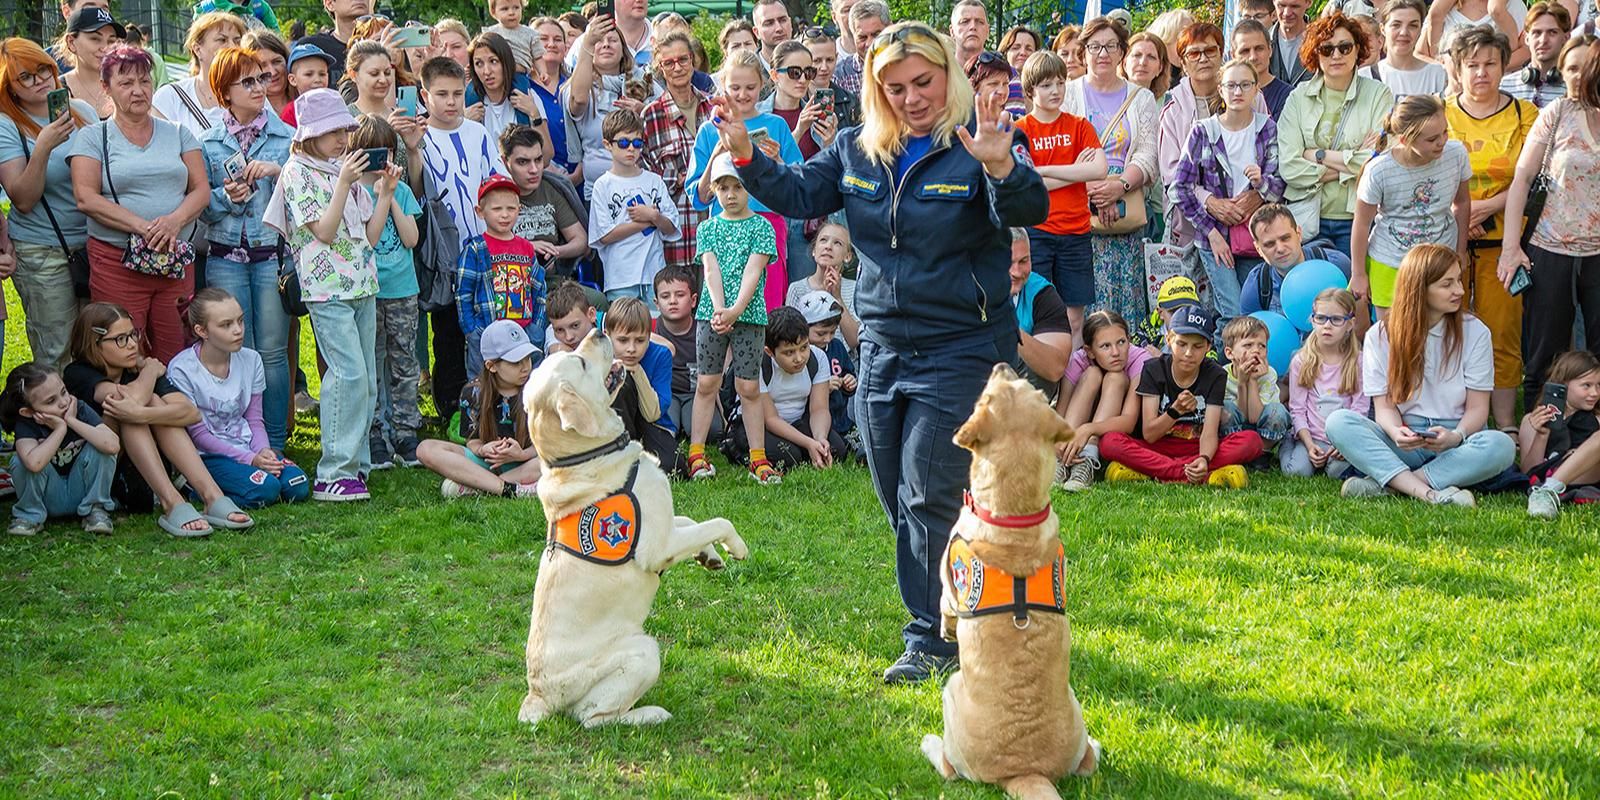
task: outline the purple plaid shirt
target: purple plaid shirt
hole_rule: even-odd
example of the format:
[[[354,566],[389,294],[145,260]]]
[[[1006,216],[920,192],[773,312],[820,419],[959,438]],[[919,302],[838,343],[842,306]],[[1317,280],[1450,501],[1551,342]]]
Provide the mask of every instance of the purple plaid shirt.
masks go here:
[[[645,133],[644,167],[661,176],[679,210],[681,239],[663,243],[665,262],[669,265],[685,265],[698,270],[696,255],[696,234],[698,226],[707,218],[709,212],[693,208],[686,188],[697,131],[688,129],[686,118],[668,92],[664,92],[642,111]],[[698,120],[709,120],[712,114],[711,96],[694,89],[698,105],[696,116]]]
[[[1196,239],[1204,239],[1212,228],[1226,236],[1228,231],[1210,217],[1204,206],[1202,190],[1209,196],[1232,198],[1237,194],[1231,186],[1230,172],[1223,164],[1227,154],[1217,123],[1217,139],[1208,136],[1206,119],[1194,124],[1179,160],[1171,188],[1181,211],[1196,227]],[[1255,135],[1256,164],[1262,170],[1262,185],[1257,189],[1264,202],[1282,202],[1286,183],[1279,173],[1277,128],[1271,118],[1258,112],[1257,117],[1266,117]]]

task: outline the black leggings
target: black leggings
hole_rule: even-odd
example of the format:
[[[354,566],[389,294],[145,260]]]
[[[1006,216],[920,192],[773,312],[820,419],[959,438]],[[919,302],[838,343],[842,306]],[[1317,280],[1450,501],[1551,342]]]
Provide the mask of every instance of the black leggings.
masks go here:
[[[766,448],[768,461],[777,469],[784,471],[798,465],[807,465],[811,463],[810,453],[802,444],[790,441],[767,429],[766,434]],[[750,445],[741,419],[735,419],[728,424],[729,440],[733,443],[723,451],[726,457],[748,467]],[[848,448],[841,436],[830,428],[827,440],[835,462],[843,462]],[[791,425],[801,434],[812,437],[809,410]]]
[[[1525,310],[1522,343],[1525,366],[1524,403],[1526,408],[1533,408],[1541,395],[1548,370],[1556,357],[1572,348],[1575,317],[1580,310],[1583,316],[1586,341],[1583,349],[1600,353],[1600,255],[1578,257],[1553,253],[1530,244],[1525,250],[1532,264],[1532,284],[1522,296]]]
[[[453,306],[448,309],[429,312],[432,330],[433,368],[431,372],[434,403],[437,412],[442,420],[448,421],[457,410],[461,394],[466,382],[466,347],[465,336],[461,330],[456,310]]]

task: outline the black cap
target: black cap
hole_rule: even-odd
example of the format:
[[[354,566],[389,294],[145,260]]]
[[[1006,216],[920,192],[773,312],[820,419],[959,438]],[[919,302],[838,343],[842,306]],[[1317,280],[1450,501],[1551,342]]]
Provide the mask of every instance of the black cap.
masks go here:
[[[112,27],[118,38],[126,38],[126,30],[124,26],[117,22],[108,10],[100,7],[88,6],[81,9],[71,17],[67,29],[68,33],[83,33],[95,31],[108,26]]]

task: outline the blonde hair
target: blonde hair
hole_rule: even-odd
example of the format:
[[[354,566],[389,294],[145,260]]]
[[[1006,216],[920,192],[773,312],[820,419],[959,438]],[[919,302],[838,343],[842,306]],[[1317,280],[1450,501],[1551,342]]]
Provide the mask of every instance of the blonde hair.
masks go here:
[[[1344,338],[1335,346],[1342,358],[1340,370],[1339,394],[1346,396],[1354,395],[1361,390],[1361,365],[1360,342],[1355,333],[1355,325],[1346,326]],[[1314,388],[1323,366],[1321,353],[1317,346],[1315,337],[1308,337],[1298,353],[1300,368],[1297,384],[1302,388],[1309,389]],[[1351,316],[1357,314],[1358,302],[1354,294],[1344,288],[1330,287],[1320,292],[1314,299],[1313,310],[1318,303],[1334,303]]]
[[[726,55],[718,74],[719,82],[726,85],[734,69],[746,69],[756,76],[764,88],[770,81],[770,77],[763,65],[758,50],[739,50]]]
[[[433,26],[434,33],[454,33],[460,36],[465,41],[470,41],[472,37],[468,32],[467,28],[461,21],[454,18],[444,18],[437,21]]]
[[[612,302],[605,315],[604,329],[607,334],[638,333],[651,333],[651,318],[648,307],[642,300],[634,297],[625,297]]]
[[[1160,39],[1167,47],[1164,53],[1168,58],[1169,63],[1174,60],[1171,56],[1181,33],[1196,21],[1195,17],[1188,9],[1179,8],[1166,11],[1156,17],[1144,30]]]
[[[949,147],[958,126],[965,124],[974,112],[974,97],[972,87],[960,70],[953,42],[950,38],[919,22],[900,22],[884,30],[869,50],[863,65],[862,106],[862,123],[858,143],[866,157],[877,165],[887,167],[903,152],[908,134],[899,120],[879,84],[882,72],[889,66],[912,56],[920,56],[947,73],[947,85],[944,111],[934,123],[933,140],[938,147]]]
[[[195,17],[189,26],[184,43],[184,48],[190,57],[191,71],[198,76],[200,67],[196,51],[202,39],[214,29],[225,25],[235,27],[242,38],[246,31],[246,27],[240,17],[230,12],[214,11]]]
[[[1218,74],[1224,74],[1229,70],[1233,68],[1240,67],[1247,69],[1252,76],[1252,78],[1259,85],[1260,79],[1259,72],[1252,62],[1245,59],[1236,57],[1223,64],[1221,69]]]
[[[1384,122],[1384,146],[1392,146],[1396,137],[1403,137],[1409,140],[1415,137],[1423,125],[1436,116],[1443,115],[1445,111],[1444,104],[1434,95],[1418,94],[1405,96],[1393,107]]]

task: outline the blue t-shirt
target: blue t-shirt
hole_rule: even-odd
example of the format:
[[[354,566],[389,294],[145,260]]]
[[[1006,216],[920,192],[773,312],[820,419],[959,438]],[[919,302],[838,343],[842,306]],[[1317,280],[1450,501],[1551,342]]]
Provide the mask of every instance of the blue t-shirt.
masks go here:
[[[665,409],[669,407],[672,397],[671,391],[673,354],[671,350],[657,342],[648,343],[646,352],[641,359],[640,366],[648,378],[652,389],[656,392],[662,413],[656,424],[673,433],[678,432],[669,414],[665,413]]]
[[[720,134],[710,119],[702,123],[697,133],[690,168],[691,173],[685,182],[692,205],[698,210],[709,210],[712,216],[720,215],[722,209],[713,192],[709,204],[700,203],[698,193],[695,189],[707,167],[712,152],[720,139]],[[759,113],[745,121],[748,130],[763,129],[779,146],[779,159],[786,165],[803,163],[804,158],[787,124],[783,119],[772,113]],[[771,213],[771,209],[752,194],[747,202],[750,210],[760,213],[764,212]]]
[[[567,155],[567,134],[564,111],[559,94],[560,88],[568,79],[564,76],[559,79],[556,91],[548,91],[536,81],[530,82],[533,93],[543,108],[546,124],[541,132],[545,137],[548,144],[546,155],[565,172],[570,172],[572,167]]]
[[[412,250],[402,244],[392,215],[386,219],[381,236],[375,247],[379,286],[378,299],[395,299],[409,297],[419,293],[419,285],[416,276]],[[397,185],[393,200],[402,213],[420,220],[422,210],[411,189],[403,182]],[[367,191],[375,197],[375,188],[368,186]]]
[[[924,156],[931,150],[933,140],[931,136],[908,136],[903,152],[897,157],[895,164],[895,177],[897,185],[903,180],[908,169],[918,160]]]

